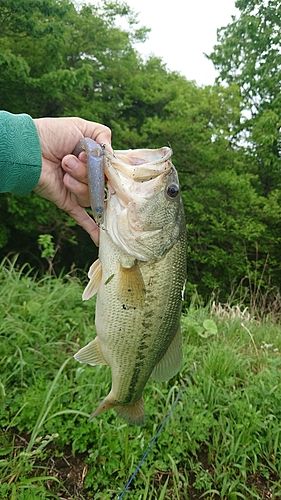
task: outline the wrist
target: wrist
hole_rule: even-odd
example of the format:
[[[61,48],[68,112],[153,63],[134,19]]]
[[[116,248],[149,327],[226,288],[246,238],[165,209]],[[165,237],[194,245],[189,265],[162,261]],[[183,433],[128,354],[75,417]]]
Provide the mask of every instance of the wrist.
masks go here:
[[[1,169],[1,188],[2,192],[12,192],[16,194],[26,194],[30,192],[38,182],[40,176],[42,164],[40,143],[37,130],[31,117],[25,114],[19,114],[17,115],[3,111],[0,112],[1,140],[1,157],[0,161],[3,166]]]

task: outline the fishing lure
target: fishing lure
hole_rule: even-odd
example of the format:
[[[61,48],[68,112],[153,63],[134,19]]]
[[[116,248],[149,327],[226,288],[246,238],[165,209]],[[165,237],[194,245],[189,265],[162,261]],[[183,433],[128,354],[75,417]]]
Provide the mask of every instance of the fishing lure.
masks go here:
[[[79,141],[74,150],[73,154],[78,157],[83,150],[86,154],[87,159],[88,181],[91,207],[93,214],[93,216],[97,224],[100,225],[104,222],[104,191],[105,187],[104,166],[105,148],[92,139],[90,138],[84,138]]]

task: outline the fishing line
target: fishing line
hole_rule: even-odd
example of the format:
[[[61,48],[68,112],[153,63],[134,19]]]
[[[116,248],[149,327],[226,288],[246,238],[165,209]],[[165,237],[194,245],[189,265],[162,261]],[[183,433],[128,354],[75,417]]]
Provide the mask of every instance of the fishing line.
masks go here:
[[[149,453],[153,447],[156,443],[159,436],[163,430],[166,424],[173,412],[180,398],[187,386],[187,385],[183,384],[182,388],[178,390],[177,396],[172,404],[170,409],[159,426],[155,434],[151,439],[141,459],[137,465],[134,471],[129,478],[122,492],[118,495],[117,500],[122,500],[127,492],[128,492],[132,483],[139,472],[145,461]],[[193,378],[194,377],[190,376],[191,381],[193,382]]]

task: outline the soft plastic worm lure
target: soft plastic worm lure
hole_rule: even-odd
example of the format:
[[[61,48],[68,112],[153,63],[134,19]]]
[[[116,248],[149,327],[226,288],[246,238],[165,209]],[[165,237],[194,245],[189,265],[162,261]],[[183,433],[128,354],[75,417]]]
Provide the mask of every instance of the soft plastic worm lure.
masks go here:
[[[105,186],[104,169],[104,146],[99,144],[91,138],[83,138],[78,143],[75,148],[73,153],[78,157],[81,152],[84,151],[87,157],[88,181],[90,197],[90,202],[94,219],[98,225],[102,224],[104,220],[104,190]]]

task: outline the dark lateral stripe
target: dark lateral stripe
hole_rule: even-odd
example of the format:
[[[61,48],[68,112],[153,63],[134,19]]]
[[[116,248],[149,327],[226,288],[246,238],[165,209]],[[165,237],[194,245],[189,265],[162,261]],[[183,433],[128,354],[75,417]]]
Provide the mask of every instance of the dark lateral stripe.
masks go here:
[[[139,376],[144,365],[144,361],[146,357],[145,353],[149,347],[149,345],[144,341],[149,338],[150,338],[150,335],[146,333],[139,344],[136,355],[136,363],[134,369],[129,386],[127,395],[125,403],[127,403],[131,402],[135,395],[135,391],[139,378]]]

